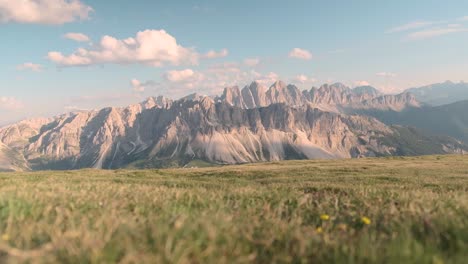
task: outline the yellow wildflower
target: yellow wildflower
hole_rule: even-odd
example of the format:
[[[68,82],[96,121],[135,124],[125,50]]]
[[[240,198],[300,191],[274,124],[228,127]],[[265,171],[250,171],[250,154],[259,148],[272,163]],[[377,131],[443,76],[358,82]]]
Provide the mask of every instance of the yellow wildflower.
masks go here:
[[[320,214],[320,219],[323,221],[328,221],[330,218],[330,216],[326,214],[322,214],[321,216]]]
[[[322,227],[317,227],[316,230],[317,233],[322,233],[323,231]]]
[[[4,241],[8,241],[10,239],[8,234],[3,234],[1,237],[2,240]]]
[[[364,216],[362,217],[361,218],[361,222],[366,225],[372,224],[371,223],[371,221],[368,217]]]

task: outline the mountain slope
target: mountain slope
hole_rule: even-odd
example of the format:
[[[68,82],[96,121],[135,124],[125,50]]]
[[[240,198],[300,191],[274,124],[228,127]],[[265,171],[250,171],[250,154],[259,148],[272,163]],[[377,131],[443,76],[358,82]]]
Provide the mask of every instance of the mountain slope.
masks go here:
[[[180,100],[167,105],[144,109],[143,104],[130,106],[126,108],[107,108],[97,111],[72,113],[58,117],[52,122],[42,127],[36,135],[22,140],[28,142],[23,149],[23,154],[32,169],[120,168],[128,166],[139,167],[155,167],[182,166],[196,160],[219,164],[231,164],[292,159],[341,158],[395,155],[417,155],[439,153],[457,153],[465,151],[466,147],[453,140],[436,138],[424,139],[432,145],[428,148],[415,148],[408,146],[409,150],[402,151],[401,146],[405,145],[403,138],[399,136],[401,129],[387,126],[370,117],[339,114],[322,111],[309,105],[294,107],[283,104],[272,104],[264,108],[244,109],[231,106],[226,103],[216,103],[209,96],[199,100]],[[407,130],[404,137],[417,138],[424,138],[419,131]],[[6,133],[4,128],[0,133]]]
[[[21,171],[28,170],[27,162],[21,154],[0,142],[0,172],[5,171]]]
[[[448,81],[447,82],[436,84],[434,84],[422,87],[409,89],[405,92],[408,92],[414,94],[417,100],[424,103],[435,106],[439,106],[453,103],[459,101],[468,100],[468,83],[463,82],[455,83]]]
[[[249,109],[268,106],[269,105],[279,103],[284,103],[291,106],[299,106],[308,104],[326,111],[347,113],[355,109],[375,109],[401,111],[409,107],[419,107],[420,105],[413,95],[406,93],[395,95],[383,95],[376,89],[369,86],[357,87],[352,89],[340,83],[322,85],[320,88],[313,88],[309,90],[300,91],[295,85],[287,85],[283,82],[277,81],[269,88],[257,82],[253,82],[250,86],[246,86],[241,90],[237,86],[225,88],[223,95],[217,98],[217,102],[225,102],[233,106]]]
[[[397,124],[407,126],[412,126],[437,135],[448,135],[468,143],[468,101],[462,101],[451,104],[435,107],[411,108],[401,112],[391,111],[378,111],[374,110],[370,111],[358,111],[358,113],[372,116],[389,125]]]
[[[468,148],[456,140],[442,136],[432,136],[423,131],[399,126],[388,126],[374,118],[359,114],[373,115],[391,124],[406,123],[400,120],[412,111],[424,111],[412,94],[384,95],[372,87],[360,87],[352,89],[341,84],[326,85],[301,92],[297,87],[279,81],[267,88],[256,81],[241,90],[237,87],[226,88],[221,96],[214,99],[198,94],[193,94],[176,101],[161,97],[151,97],[141,103],[122,108],[105,108],[100,110],[73,112],[50,119],[41,119],[24,121],[0,129],[0,140],[3,144],[2,166],[17,169],[28,168],[37,169],[61,169],[183,166],[193,163],[231,164],[290,159],[342,158],[395,155],[413,155],[455,153],[464,153]]]

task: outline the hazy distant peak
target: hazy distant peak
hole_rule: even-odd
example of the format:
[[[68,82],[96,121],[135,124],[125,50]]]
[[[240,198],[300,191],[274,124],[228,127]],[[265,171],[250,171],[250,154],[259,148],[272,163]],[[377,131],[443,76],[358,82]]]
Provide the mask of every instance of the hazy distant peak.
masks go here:
[[[416,88],[412,88],[405,91],[409,92],[415,95],[416,99],[422,102],[427,104],[436,106],[448,104],[464,100],[468,100],[468,83],[462,82],[457,83],[450,81],[446,81],[442,83],[433,84]]]
[[[358,86],[360,87],[355,87],[353,90],[354,93],[357,94],[361,95],[365,94],[378,95],[382,93],[377,89],[375,87],[369,86]]]

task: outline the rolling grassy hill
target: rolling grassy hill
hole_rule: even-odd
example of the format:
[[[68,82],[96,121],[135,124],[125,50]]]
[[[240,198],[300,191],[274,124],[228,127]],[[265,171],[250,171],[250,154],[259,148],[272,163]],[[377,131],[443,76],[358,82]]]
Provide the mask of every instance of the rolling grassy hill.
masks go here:
[[[153,170],[125,170],[107,171],[93,170],[15,173],[0,173],[0,262],[29,263],[292,263],[466,263],[468,242],[468,156],[428,156],[424,157],[361,159],[321,161],[292,161],[211,168]]]

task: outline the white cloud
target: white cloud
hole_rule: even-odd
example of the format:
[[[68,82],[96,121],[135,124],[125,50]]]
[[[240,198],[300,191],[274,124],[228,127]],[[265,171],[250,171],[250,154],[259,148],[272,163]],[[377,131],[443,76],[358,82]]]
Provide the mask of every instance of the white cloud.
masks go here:
[[[184,70],[177,71],[175,70],[166,72],[164,76],[165,79],[171,82],[182,82],[186,81],[191,80],[197,76],[197,73],[190,69],[186,69]]]
[[[14,97],[0,96],[0,109],[5,110],[16,110],[20,109],[24,107],[23,103],[15,98]]]
[[[93,10],[91,7],[83,3],[79,0],[0,0],[0,22],[6,23],[9,22],[43,24],[62,24],[72,22],[78,20],[83,20],[88,19],[90,14]]]
[[[132,89],[134,92],[139,93],[145,92],[148,88],[154,88],[159,85],[158,84],[157,82],[151,81],[142,82],[137,79],[132,79],[130,82]]]
[[[71,32],[64,35],[64,38],[72,40],[79,42],[89,42],[90,40],[90,39],[87,35],[80,33],[75,33]]]
[[[87,111],[91,110],[89,108],[85,108],[79,107],[75,105],[68,105],[64,106],[64,108],[66,111],[72,111],[70,112],[79,111]]]
[[[468,32],[468,28],[466,28],[459,24],[450,24],[443,27],[437,27],[411,33],[407,35],[407,39],[410,40],[418,40],[431,38],[445,35],[450,34],[464,32]]]
[[[407,31],[421,28],[429,26],[435,24],[435,22],[427,21],[416,21],[414,22],[413,22],[396,27],[393,28],[388,30],[387,33],[393,33]]]
[[[366,81],[362,80],[360,81],[353,82],[355,83],[353,84],[357,87],[362,86],[370,86],[370,83]]]
[[[400,26],[391,29],[386,32],[388,33],[407,32],[406,40],[418,40],[436,37],[454,33],[464,32],[468,32],[468,28],[458,23],[454,23],[454,21],[468,21],[468,17],[464,17],[462,18],[443,21],[419,21],[413,22]]]
[[[260,63],[260,59],[258,58],[248,58],[244,60],[244,64],[247,66],[252,67],[256,66]]]
[[[119,39],[109,36],[104,36],[94,49],[90,49],[80,48],[72,54],[68,55],[64,55],[60,52],[54,51],[48,53],[48,59],[60,66],[83,66],[101,64],[142,64],[156,67],[160,67],[167,64],[174,65],[194,65],[198,63],[199,55],[191,48],[184,47],[178,44],[175,38],[163,30],[146,30],[137,33],[135,38]]]
[[[208,51],[208,52],[201,57],[205,58],[210,59],[220,58],[228,56],[229,52],[227,49],[222,49],[221,51],[217,52],[213,50]]]
[[[133,91],[138,92],[144,92],[145,90],[145,85],[144,87],[140,81],[136,79],[132,79],[131,81],[131,85],[133,89]]]
[[[302,74],[295,76],[292,80],[293,83],[300,83],[302,84],[307,83],[311,83],[316,82],[316,79],[315,79],[303,74]]]
[[[177,71],[169,71],[162,75],[164,81],[159,87],[161,88],[159,92],[165,91],[166,93],[170,93],[171,97],[184,96],[193,92],[195,88],[197,93],[209,95],[219,95],[225,87],[233,86],[237,85],[241,87],[250,84],[253,80],[268,85],[279,79],[278,75],[272,72],[264,74],[254,71],[243,71],[238,63],[233,63],[228,62],[224,63],[216,64],[210,66],[206,69],[201,71],[196,71],[188,69]]]
[[[256,76],[256,77],[254,80],[265,85],[270,85],[275,82],[279,80],[280,80],[280,78],[278,74],[274,72],[270,72],[267,74],[263,75],[257,72],[253,72]]]
[[[377,75],[375,76],[386,77],[394,77],[398,76],[394,73],[388,72],[380,72],[375,74]]]
[[[297,76],[296,75],[295,80],[298,82],[303,83],[307,81],[308,79],[309,78],[305,75],[302,74]]]
[[[17,70],[23,71],[26,70],[30,70],[35,72],[39,72],[42,71],[43,67],[43,66],[39,64],[36,64],[29,62],[17,66]]]
[[[308,60],[312,59],[312,54],[307,50],[298,48],[294,48],[294,49],[290,51],[288,56],[291,58],[295,58],[304,60]]]

